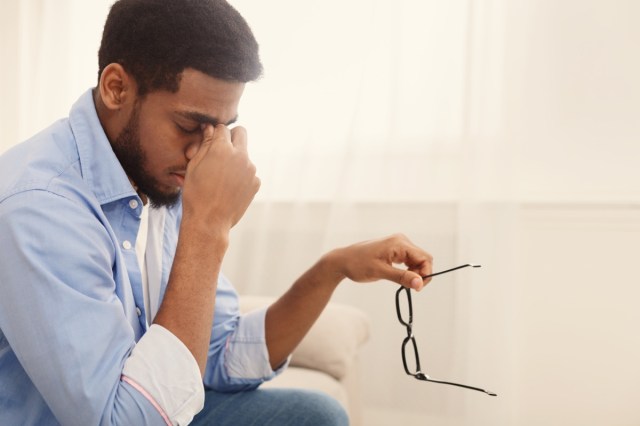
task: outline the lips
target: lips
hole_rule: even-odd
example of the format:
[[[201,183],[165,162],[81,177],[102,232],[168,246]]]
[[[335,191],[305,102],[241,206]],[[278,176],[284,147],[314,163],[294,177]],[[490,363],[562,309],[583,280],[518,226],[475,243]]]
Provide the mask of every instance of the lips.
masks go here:
[[[184,183],[185,177],[186,172],[172,172],[171,175],[176,183],[178,185],[176,186],[182,187]]]

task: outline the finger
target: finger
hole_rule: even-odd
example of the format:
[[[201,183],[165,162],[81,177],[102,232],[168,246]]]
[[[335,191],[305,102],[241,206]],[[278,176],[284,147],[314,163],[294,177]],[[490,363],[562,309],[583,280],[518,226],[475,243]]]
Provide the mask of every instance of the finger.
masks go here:
[[[230,130],[226,125],[222,124],[219,124],[215,126],[215,130],[213,138],[213,143],[220,142],[232,143],[231,142],[231,134]]]
[[[247,151],[247,133],[245,128],[241,126],[237,126],[232,129],[230,134],[231,138],[231,141],[235,148],[240,150]]]
[[[406,265],[408,269],[415,272],[421,276],[425,276],[431,274],[432,270],[432,265],[433,259],[431,255],[418,247],[407,241],[400,244],[391,253],[391,261],[394,263],[402,263]]]
[[[415,269],[413,269],[420,277],[422,281],[423,286],[425,286],[432,280],[432,276],[428,276],[432,273],[433,269],[432,264],[432,258],[430,258],[428,262],[424,264],[419,268]]]
[[[201,126],[203,138],[201,142],[197,144],[193,144],[188,150],[185,154],[189,160],[189,164],[188,168],[191,168],[198,164],[207,153],[210,149],[213,143],[215,131],[214,127],[210,124],[202,124]]]
[[[385,265],[386,267],[381,271],[381,275],[383,278],[393,282],[395,282],[405,287],[413,289],[419,291],[424,287],[425,283],[420,275],[415,272],[409,270],[403,269],[395,268],[391,266]]]
[[[215,133],[215,129],[213,125],[209,123],[203,123],[201,126],[203,137],[203,143],[206,141],[213,141],[214,133]]]

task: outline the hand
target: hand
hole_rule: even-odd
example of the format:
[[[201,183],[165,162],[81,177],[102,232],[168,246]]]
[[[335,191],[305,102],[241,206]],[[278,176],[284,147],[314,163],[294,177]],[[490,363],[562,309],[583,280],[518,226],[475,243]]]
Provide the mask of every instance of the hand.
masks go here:
[[[208,124],[203,127],[203,140],[197,152],[188,163],[183,190],[183,215],[194,215],[210,224],[224,227],[228,230],[235,225],[243,215],[260,187],[260,181],[256,174],[256,169],[249,159],[247,149],[247,137],[245,129],[241,127],[237,127],[230,131],[226,126],[222,125],[213,126]]]
[[[414,245],[405,235],[397,234],[392,236],[378,240],[368,241],[335,250],[327,254],[326,258],[333,267],[341,274],[340,278],[347,278],[357,282],[369,282],[382,279],[386,279],[419,291],[432,279],[430,278],[423,280],[422,276],[429,275],[432,271],[432,257],[429,253]],[[397,268],[396,264],[404,264],[407,268]]]
[[[417,290],[421,290],[429,279],[423,282],[421,276],[431,274],[432,257],[423,250],[416,246],[403,235],[398,234],[384,239],[364,242],[330,251],[300,277],[284,295],[268,308],[265,319],[265,334],[271,367],[275,368],[282,363],[304,337],[329,301],[334,290],[345,277],[357,282],[368,282],[386,279]],[[408,268],[398,268],[393,264],[404,264]]]

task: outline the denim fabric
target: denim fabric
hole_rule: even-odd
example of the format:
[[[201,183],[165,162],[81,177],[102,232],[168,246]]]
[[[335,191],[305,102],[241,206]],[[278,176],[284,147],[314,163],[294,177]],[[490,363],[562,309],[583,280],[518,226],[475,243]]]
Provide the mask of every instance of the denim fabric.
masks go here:
[[[192,426],[337,426],[348,426],[349,422],[346,412],[340,404],[332,398],[323,393],[308,390],[294,389],[276,389],[270,388],[244,392],[232,393],[221,393],[209,390],[205,392],[205,408],[193,419]]]

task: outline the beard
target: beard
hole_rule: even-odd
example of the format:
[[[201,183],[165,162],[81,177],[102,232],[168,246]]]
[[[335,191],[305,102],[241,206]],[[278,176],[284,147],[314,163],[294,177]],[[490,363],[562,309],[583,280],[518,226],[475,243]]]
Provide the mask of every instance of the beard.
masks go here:
[[[137,188],[138,194],[144,194],[148,199],[151,206],[155,208],[162,207],[171,207],[175,205],[180,198],[180,191],[167,192],[162,190],[162,185],[156,178],[146,171],[146,155],[141,145],[139,133],[139,106],[136,105],[129,120],[124,128],[111,145],[114,152],[125,172],[129,178]]]

